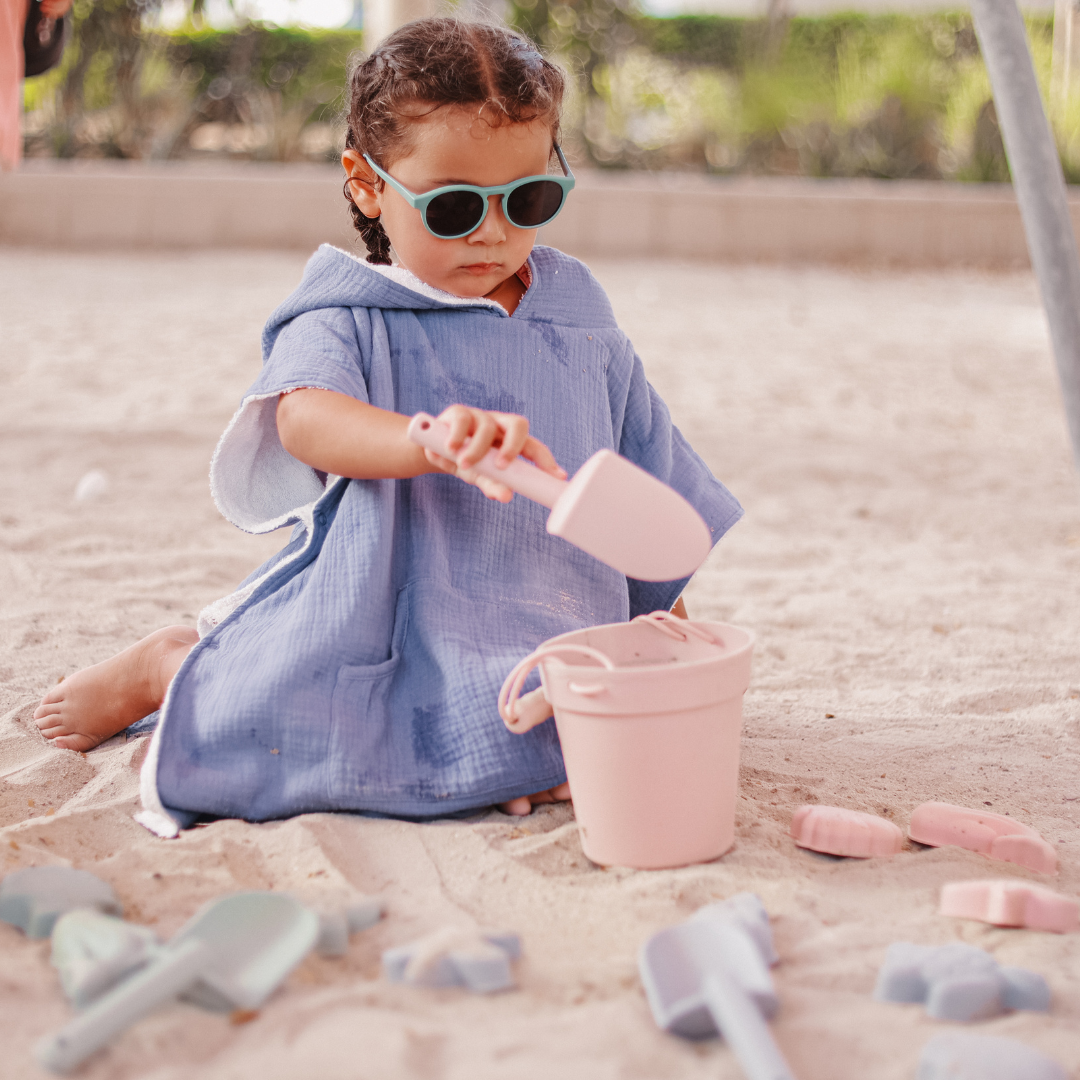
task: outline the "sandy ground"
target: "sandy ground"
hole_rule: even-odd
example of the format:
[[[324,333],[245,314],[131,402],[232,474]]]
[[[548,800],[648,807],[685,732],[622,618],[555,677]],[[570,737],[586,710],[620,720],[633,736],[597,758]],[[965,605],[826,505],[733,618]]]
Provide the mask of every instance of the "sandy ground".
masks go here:
[[[904,275],[611,262],[594,267],[683,429],[748,510],[689,589],[690,613],[751,627],[760,641],[746,711],[736,848],[717,862],[668,872],[603,871],[583,858],[568,805],[515,822],[494,811],[476,820],[423,826],[322,814],[261,826],[226,820],[162,842],[131,821],[145,740],[114,740],[85,757],[46,746],[29,720],[37,699],[54,681],[167,622],[192,622],[199,608],[229,589],[282,541],[244,536],[219,518],[207,493],[207,462],[216,438],[257,369],[260,323],[298,278],[303,260],[288,254],[66,257],[4,249],[0,264],[0,872],[49,863],[88,868],[114,884],[130,917],[168,936],[205,901],[235,888],[346,888],[385,896],[390,914],[380,926],[355,937],[346,959],[308,958],[254,1021],[243,1026],[179,1004],[138,1025],[84,1069],[89,1078],[399,1080],[736,1078],[740,1072],[722,1043],[685,1044],[654,1029],[636,974],[635,953],[648,934],[713,899],[755,889],[774,917],[782,1009],[774,1031],[801,1080],[912,1079],[921,1045],[940,1028],[916,1007],[874,1003],[869,992],[888,943],[968,941],[1047,976],[1055,998],[1051,1015],[1013,1014],[974,1029],[1019,1037],[1080,1074],[1080,937],[997,929],[936,915],[937,888],[951,879],[1034,876],[956,849],[907,850],[890,860],[832,861],[797,850],[785,833],[794,807],[811,800],[883,813],[903,826],[917,803],[936,798],[1013,814],[1059,846],[1062,892],[1080,889],[1080,486],[1070,463],[1041,310],[1030,276]],[[519,990],[492,999],[390,986],[380,977],[380,951],[447,924],[517,928],[525,938]],[[4,1080],[39,1077],[29,1047],[69,1016],[44,944],[0,924],[0,1041]],[[75,483],[90,468],[105,469],[113,486],[98,501],[74,502]]]

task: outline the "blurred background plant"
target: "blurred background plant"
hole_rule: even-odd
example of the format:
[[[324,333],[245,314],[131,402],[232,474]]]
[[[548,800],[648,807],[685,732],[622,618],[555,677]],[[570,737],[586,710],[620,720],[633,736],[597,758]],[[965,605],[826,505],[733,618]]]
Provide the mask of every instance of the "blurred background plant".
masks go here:
[[[184,29],[165,32],[153,26],[154,6],[142,0],[75,0],[73,37],[58,68],[26,83],[26,156],[168,159],[212,156],[275,161],[337,160],[345,132],[340,117],[347,59],[362,43],[362,33],[351,30],[307,30],[249,23],[228,31],[197,27],[192,20]]]
[[[596,67],[580,136],[596,163],[618,167],[690,167],[718,173],[936,179],[1007,180],[1008,173],[985,70],[968,14],[845,15],[785,19],[780,27],[763,20],[686,17],[635,20],[635,44]],[[1028,20],[1029,34],[1041,77],[1048,82],[1052,23],[1044,17]]]
[[[788,18],[779,5],[771,18],[643,15],[633,0],[510,0],[507,18],[558,56],[573,76],[564,137],[575,161],[606,168],[679,169],[716,173],[1005,181],[1008,171],[985,70],[968,13],[851,15]],[[340,113],[348,56],[363,44],[360,31],[284,28],[250,22],[225,31],[200,26],[197,13],[178,31],[158,27],[153,0],[76,0],[74,38],[59,69],[26,83],[28,157],[231,158],[279,161],[336,160],[344,136]],[[1068,179],[1080,182],[1080,100],[1071,101],[1053,117]],[[1029,40],[1044,89],[1050,80],[1052,17],[1041,14],[1027,17]]]

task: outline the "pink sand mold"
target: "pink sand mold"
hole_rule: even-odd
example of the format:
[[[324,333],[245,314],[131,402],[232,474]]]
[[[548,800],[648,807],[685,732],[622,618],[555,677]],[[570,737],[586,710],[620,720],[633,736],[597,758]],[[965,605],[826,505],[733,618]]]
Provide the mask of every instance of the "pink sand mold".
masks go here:
[[[916,1080],[1068,1080],[1068,1074],[1060,1064],[1036,1050],[1014,1039],[947,1031],[935,1036],[927,1042],[920,1057]]]
[[[384,972],[389,981],[431,987],[463,986],[475,993],[492,993],[513,988],[515,983],[510,964],[521,956],[520,937],[514,933],[466,931],[451,927],[436,932],[410,944],[386,950],[381,956]]]
[[[942,887],[940,909],[942,915],[972,919],[1003,927],[1018,927],[1062,933],[1074,932],[1080,928],[1080,902],[1038,885],[1017,880],[981,880],[949,883]]]
[[[911,815],[909,834],[912,840],[931,846],[958,846],[994,858],[1013,863],[1043,874],[1057,874],[1056,850],[1033,829],[1003,815],[979,811],[941,802],[928,802],[916,808]]]
[[[122,913],[121,905],[110,885],[89,872],[68,867],[48,866],[27,868],[7,874],[0,883],[0,920],[17,926],[30,938],[48,938],[58,918],[66,912],[87,907],[118,916]]]
[[[985,951],[963,943],[954,943],[943,946],[927,946],[898,942],[890,946],[878,976],[873,995],[876,1000],[898,1003],[925,1003],[928,1015],[936,1019],[965,1022],[991,1018],[1010,1010],[1049,1012],[1051,992],[1042,976],[1026,969],[998,965],[997,961]]]
[[[798,846],[819,852],[840,856],[863,858],[894,855],[902,849],[903,833],[894,823],[872,814],[834,806],[804,805],[796,810],[792,819],[790,834]]]

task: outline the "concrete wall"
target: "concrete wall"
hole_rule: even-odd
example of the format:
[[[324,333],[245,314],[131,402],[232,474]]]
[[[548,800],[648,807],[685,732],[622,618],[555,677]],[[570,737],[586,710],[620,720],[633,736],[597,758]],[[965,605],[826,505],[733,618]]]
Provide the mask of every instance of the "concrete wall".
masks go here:
[[[560,218],[541,233],[541,240],[579,256],[662,256],[712,260],[881,265],[1015,267],[1029,264],[1019,214],[1010,186],[904,182],[761,179],[715,179],[674,174],[583,173]],[[157,164],[29,161],[19,172],[0,174],[0,243],[66,249],[313,248],[323,241],[349,247],[357,243],[341,191],[343,173],[335,166]],[[1080,192],[1071,201],[1074,229],[1080,230]]]

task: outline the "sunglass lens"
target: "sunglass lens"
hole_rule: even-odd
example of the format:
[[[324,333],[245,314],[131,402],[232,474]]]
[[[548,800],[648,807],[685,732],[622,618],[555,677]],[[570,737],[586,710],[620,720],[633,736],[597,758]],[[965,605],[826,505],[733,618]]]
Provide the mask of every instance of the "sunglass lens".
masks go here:
[[[455,237],[470,232],[481,220],[484,210],[484,200],[478,193],[467,191],[452,191],[437,196],[427,205],[425,214],[428,227],[436,235],[444,237]]]
[[[540,181],[529,182],[513,190],[508,197],[506,207],[508,217],[513,224],[522,228],[536,228],[551,220],[558,212],[562,204],[563,194],[561,186],[553,181]]]

